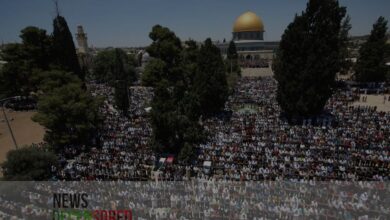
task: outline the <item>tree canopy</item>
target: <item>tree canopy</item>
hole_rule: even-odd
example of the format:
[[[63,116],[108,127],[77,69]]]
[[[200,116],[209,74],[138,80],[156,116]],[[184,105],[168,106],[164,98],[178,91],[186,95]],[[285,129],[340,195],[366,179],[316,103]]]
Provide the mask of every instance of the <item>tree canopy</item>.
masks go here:
[[[115,91],[114,97],[115,99],[115,103],[117,107],[122,113],[122,114],[127,116],[130,104],[129,101],[129,94],[130,76],[125,70],[124,57],[126,57],[126,54],[120,49],[115,49],[115,55],[113,68],[112,72],[113,72],[115,77],[115,81],[114,85]]]
[[[355,73],[356,75],[356,79],[361,82],[381,82],[386,80],[386,76],[388,69],[386,66],[386,57],[390,55],[389,52],[389,46],[390,45],[386,44],[387,38],[386,34],[388,29],[387,22],[384,17],[379,17],[374,25],[370,35],[368,39],[361,47],[359,51],[359,56],[356,65]]]
[[[30,68],[35,68],[44,70],[48,69],[51,62],[50,54],[51,44],[51,38],[46,34],[46,30],[31,26],[27,26],[29,27],[24,28],[21,32],[20,38],[22,39],[22,48],[25,55],[24,59],[26,59],[28,63]]]
[[[236,46],[233,40],[231,42],[230,40],[229,46],[227,52],[227,59],[225,60],[226,72],[228,73],[227,76],[227,81],[230,91],[232,91],[234,87],[236,82],[241,75],[241,69],[239,65],[238,59],[238,55],[237,51]]]
[[[307,5],[306,11],[301,14],[296,16],[293,22],[289,24],[283,35],[273,63],[273,68],[275,73],[275,77],[278,82],[277,100],[281,107],[288,117],[299,116],[309,116],[318,114],[322,112],[325,105],[332,93],[332,87],[334,86],[336,73],[340,71],[343,58],[341,56],[341,50],[345,44],[344,39],[340,33],[342,30],[342,21],[346,14],[346,8],[340,7],[338,1],[332,0],[328,0],[320,1],[310,0]]]
[[[192,155],[188,151],[193,149],[191,146],[201,141],[203,137],[202,131],[198,121],[200,116],[198,96],[193,88],[193,83],[198,66],[199,49],[195,41],[190,40],[185,42],[183,46],[179,38],[169,29],[156,24],[149,35],[153,42],[147,49],[152,59],[146,67],[142,77],[142,81],[143,85],[152,86],[155,94],[152,103],[151,119],[153,130],[152,144],[157,152],[161,152],[178,154],[183,150],[187,153],[181,153],[182,157]],[[184,150],[183,146],[187,146]]]
[[[6,160],[2,165],[4,178],[5,180],[14,181],[40,181],[49,180],[51,176],[51,166],[56,166],[58,161],[56,155],[52,152],[45,148],[34,146],[26,146],[16,150],[12,150],[7,153]]]
[[[225,68],[223,60],[219,49],[212,43],[211,39],[207,39],[201,47],[200,50],[197,63],[198,66],[194,81],[194,89],[196,94],[198,95],[201,108],[202,115],[209,116],[217,113],[223,110],[225,102],[228,96],[228,87],[226,79]]]
[[[54,147],[56,151],[60,151],[65,146],[79,146],[89,144],[93,138],[96,131],[101,120],[98,110],[102,100],[95,100],[88,92],[83,90],[80,83],[68,83],[51,91],[41,95],[38,101],[38,113],[33,116],[33,120],[44,126],[47,129],[44,138],[45,141]]]
[[[233,40],[231,42],[230,40],[229,46],[227,52],[227,58],[230,60],[234,60],[238,58],[238,54],[237,51],[236,46]]]
[[[76,74],[83,82],[85,77],[83,72],[81,70],[77,55],[75,46],[73,40],[73,38],[66,21],[64,17],[57,15],[53,21],[53,32],[52,36],[53,40],[52,53],[54,59],[54,63],[59,66],[63,70],[72,72]]]
[[[70,72],[66,72],[61,70],[51,70],[45,71],[37,70],[32,73],[30,80],[32,84],[33,85],[37,87],[33,90],[44,94],[50,92],[56,88],[58,88],[66,84],[71,83],[81,84],[82,82],[77,76]]]
[[[7,62],[0,71],[0,94],[5,97],[20,95],[27,95],[34,90],[35,85],[31,81],[32,73],[37,70],[47,70],[50,65],[50,53],[51,41],[45,30],[35,27],[29,26],[21,30],[20,38],[22,39],[22,43],[9,44],[5,46],[2,55],[2,59]]]
[[[114,85],[115,80],[118,80],[115,72],[116,68],[116,59],[120,59],[123,64],[124,73],[130,81],[135,81],[136,79],[135,71],[134,66],[135,68],[137,62],[134,56],[128,55],[121,49],[112,49],[106,50],[98,53],[93,62],[93,73],[92,78],[97,81],[103,83],[108,83]]]

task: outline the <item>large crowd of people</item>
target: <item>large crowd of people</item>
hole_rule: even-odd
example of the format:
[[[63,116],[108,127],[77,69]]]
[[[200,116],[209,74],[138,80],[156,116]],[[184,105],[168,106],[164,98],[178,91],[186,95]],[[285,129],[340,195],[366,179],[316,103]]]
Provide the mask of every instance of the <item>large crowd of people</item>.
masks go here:
[[[375,107],[351,107],[350,102],[356,99],[357,94],[348,89],[338,90],[329,101],[325,109],[326,114],[319,117],[302,119],[299,125],[290,125],[281,115],[280,109],[276,101],[276,82],[272,77],[259,79],[244,78],[239,81],[234,94],[230,98],[227,104],[227,109],[242,105],[243,100],[256,104],[257,112],[234,111],[229,119],[212,118],[205,122],[205,127],[212,135],[208,142],[199,146],[198,165],[210,160],[215,174],[207,177],[202,173],[198,173],[199,177],[235,180],[267,180],[290,179],[337,180],[390,180],[390,113],[376,111]]]
[[[75,151],[68,163],[64,164],[64,169],[59,169],[56,178],[63,180],[128,180],[147,180],[150,175],[151,168],[156,159],[149,144],[149,140],[151,135],[151,126],[147,118],[147,105],[150,101],[153,94],[151,88],[139,87],[133,87],[131,93],[131,107],[129,117],[124,116],[115,109],[113,97],[113,89],[103,84],[91,84],[90,88],[95,96],[104,96],[106,99],[103,106],[100,110],[104,116],[104,125],[102,130],[97,135],[98,141],[102,147],[92,146],[91,151],[79,153]]]
[[[104,125],[97,135],[96,145],[80,151],[70,145],[60,156],[60,167],[52,168],[54,180],[98,180],[87,184],[71,182],[53,182],[66,184],[60,190],[74,192],[71,187],[85,187],[93,196],[93,202],[88,208],[92,210],[111,207],[132,209],[134,219],[273,219],[308,218],[312,219],[333,218],[367,218],[388,219],[390,214],[388,181],[390,177],[390,112],[378,112],[374,107],[355,107],[350,103],[359,98],[359,93],[348,88],[338,89],[327,104],[323,115],[310,118],[301,118],[291,124],[284,118],[276,101],[276,82],[272,77],[256,78],[243,77],[238,82],[221,115],[200,121],[209,135],[206,141],[196,147],[196,158],[191,165],[184,165],[168,159],[162,160],[154,153],[150,145],[152,130],[148,116],[149,108],[153,95],[153,89],[144,87],[131,87],[131,104],[128,117],[122,116],[115,108],[112,88],[103,84],[88,84],[94,96],[102,96],[106,98],[103,106],[100,110],[104,116]],[[34,183],[33,189],[23,191],[24,202],[10,200],[6,195],[0,196],[0,217],[7,219],[43,219],[52,217],[52,196],[54,188]],[[119,180],[113,184],[102,180]],[[159,180],[190,180],[186,181],[163,181]],[[136,180],[129,183],[122,180]],[[269,181],[256,181],[252,180],[273,180]]]
[[[86,210],[131,210],[133,219],[232,219],[236,220],[257,219],[370,219],[388,219],[390,215],[389,198],[389,187],[383,182],[356,182],[334,181],[321,182],[309,181],[301,182],[269,181],[252,182],[222,181],[204,181],[200,181],[132,182],[134,181],[120,182],[59,182],[19,183],[20,197],[11,201],[9,199],[17,190],[10,189],[0,196],[0,217],[3,213],[3,219],[53,219],[53,215],[57,209],[53,207],[53,193],[83,193],[87,195],[88,206]]]
[[[190,178],[236,180],[302,180],[374,180],[385,181],[390,179],[390,113],[376,111],[375,107],[354,107],[349,104],[360,95],[350,89],[338,89],[329,101],[322,116],[301,119],[300,123],[290,124],[281,115],[281,111],[276,101],[276,82],[272,77],[256,78],[244,78],[238,81],[234,91],[226,104],[225,112],[219,117],[210,118],[202,122],[203,127],[210,135],[206,142],[197,146],[197,158],[192,165],[186,166],[175,163],[159,164],[159,159],[150,146],[151,128],[148,118],[148,108],[153,95],[152,89],[144,87],[133,87],[131,93],[131,105],[129,118],[120,115],[114,106],[112,89],[105,85],[93,84],[89,85],[94,94],[106,97],[105,105],[101,110],[105,118],[104,127],[98,135],[101,147],[93,147],[90,151],[75,155],[58,173],[56,178],[71,180],[147,180],[155,177],[167,180],[181,180]],[[240,110],[249,106],[252,111]]]

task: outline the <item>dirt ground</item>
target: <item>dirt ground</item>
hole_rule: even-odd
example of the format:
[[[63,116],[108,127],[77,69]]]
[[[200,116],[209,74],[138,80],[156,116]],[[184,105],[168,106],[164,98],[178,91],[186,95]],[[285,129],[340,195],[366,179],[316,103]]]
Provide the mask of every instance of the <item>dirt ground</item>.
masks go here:
[[[45,132],[43,127],[36,123],[31,120],[31,117],[36,113],[32,111],[21,112],[17,112],[6,110],[7,118],[8,118],[17,143],[19,147],[24,145],[28,145],[34,143],[39,143],[43,141],[43,137]],[[0,163],[5,162],[6,155],[9,150],[15,149],[10,132],[9,132],[3,113],[2,109],[0,107]]]
[[[377,110],[380,111],[384,111],[389,112],[390,110],[390,103],[388,100],[389,95],[387,93],[386,97],[386,101],[384,103],[384,95],[365,95],[363,96],[367,96],[367,102],[361,102],[362,98],[362,94],[359,102],[355,102],[351,105],[356,106],[377,106]]]

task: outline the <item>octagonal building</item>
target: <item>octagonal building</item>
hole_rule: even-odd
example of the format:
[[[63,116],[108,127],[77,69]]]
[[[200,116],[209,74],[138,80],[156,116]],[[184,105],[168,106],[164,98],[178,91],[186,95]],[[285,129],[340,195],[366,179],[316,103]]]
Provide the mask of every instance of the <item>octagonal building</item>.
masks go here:
[[[253,12],[247,11],[236,18],[236,19],[233,25],[232,35],[232,39],[235,43],[239,57],[239,62],[242,67],[257,68],[265,68],[269,67],[279,43],[275,41],[264,41],[265,26],[261,18]],[[229,47],[229,42],[227,41],[222,43],[217,43],[217,46],[221,49],[222,54],[226,56],[228,45]]]

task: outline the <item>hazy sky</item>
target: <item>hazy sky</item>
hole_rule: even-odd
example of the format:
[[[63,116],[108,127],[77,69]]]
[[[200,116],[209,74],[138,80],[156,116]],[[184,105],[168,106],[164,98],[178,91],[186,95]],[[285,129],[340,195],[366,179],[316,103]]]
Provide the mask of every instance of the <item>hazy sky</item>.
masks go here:
[[[292,20],[295,14],[304,10],[307,0],[63,0],[59,0],[60,12],[66,19],[73,35],[75,34],[77,25],[81,23],[88,35],[89,45],[100,46],[144,46],[150,43],[148,35],[153,25],[158,24],[169,27],[183,40],[191,38],[199,41],[209,37],[215,40],[230,40],[233,23],[240,14],[248,10],[253,11],[261,17],[265,25],[265,40],[278,40],[286,27]],[[31,25],[46,29],[50,34],[52,30],[52,20],[55,14],[54,4],[52,0],[0,0],[0,41],[9,42],[18,42],[21,28]],[[340,0],[342,6],[346,6],[351,19],[352,26],[351,35],[358,35],[368,34],[371,29],[372,25],[379,16],[385,16],[388,21],[390,17],[390,0]]]

